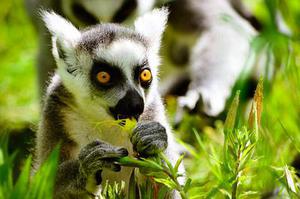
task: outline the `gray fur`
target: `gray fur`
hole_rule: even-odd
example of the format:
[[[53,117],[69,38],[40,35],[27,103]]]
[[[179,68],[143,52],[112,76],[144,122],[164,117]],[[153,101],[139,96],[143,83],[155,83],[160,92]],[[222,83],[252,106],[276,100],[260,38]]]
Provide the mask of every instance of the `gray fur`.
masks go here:
[[[153,102],[146,107],[146,109],[143,114],[142,114],[140,119],[143,121],[153,121],[155,120],[154,116],[155,116],[153,113],[159,110],[157,110],[158,105],[156,101]]]
[[[62,141],[62,145],[60,157],[62,161],[69,159],[68,151],[72,150],[70,148],[76,147],[76,143],[70,140],[64,126],[63,113],[64,109],[68,109],[74,103],[71,95],[62,84],[58,84],[52,91],[52,93],[45,98],[45,104],[43,112],[43,121],[40,125],[40,128],[44,129],[43,135],[38,135],[38,147],[37,145],[38,161],[41,162],[45,160],[45,159],[59,142]]]
[[[99,25],[93,26],[83,30],[82,38],[79,43],[78,46],[79,48],[84,49],[91,53],[92,53],[94,49],[98,47],[99,44],[105,45],[105,46],[109,45],[112,41],[125,38],[136,42],[140,42],[142,44],[146,47],[147,43],[143,37],[139,34],[128,28],[122,27],[115,24],[101,24]]]

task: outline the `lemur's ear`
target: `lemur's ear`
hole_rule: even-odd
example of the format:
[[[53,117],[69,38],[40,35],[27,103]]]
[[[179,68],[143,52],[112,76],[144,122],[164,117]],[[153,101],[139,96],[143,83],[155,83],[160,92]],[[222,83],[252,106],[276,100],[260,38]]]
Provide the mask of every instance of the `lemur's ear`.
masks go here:
[[[41,14],[46,26],[50,32],[52,36],[53,49],[52,51],[55,58],[57,59],[61,58],[62,60],[67,54],[72,53],[77,42],[81,35],[80,31],[76,28],[68,21],[59,15],[58,15],[52,11],[53,12],[42,11]]]
[[[152,48],[155,52],[158,52],[160,47],[161,38],[166,26],[168,16],[168,12],[167,8],[163,8],[159,9],[154,9],[154,10],[150,12],[145,14],[137,19],[134,24],[135,24],[135,30],[146,37],[149,41]]]

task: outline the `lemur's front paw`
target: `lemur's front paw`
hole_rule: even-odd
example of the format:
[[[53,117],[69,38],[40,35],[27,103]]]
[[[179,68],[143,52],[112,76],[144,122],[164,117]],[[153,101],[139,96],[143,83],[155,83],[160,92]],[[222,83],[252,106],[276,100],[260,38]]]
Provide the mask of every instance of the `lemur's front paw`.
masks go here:
[[[79,160],[80,166],[80,170],[81,174],[87,177],[87,176],[95,174],[97,175],[101,174],[101,169],[106,168],[115,171],[120,171],[121,169],[120,165],[118,165],[114,163],[117,157],[118,158],[123,157],[128,155],[128,151],[124,148],[116,147],[104,142],[100,141],[93,141],[87,145],[81,150],[78,158]]]
[[[147,123],[142,123],[140,124],[135,128],[131,137],[131,141],[133,145],[133,149],[137,152],[143,156],[147,156],[157,154],[157,153],[166,149],[167,145],[168,145],[167,140],[167,135],[165,127],[163,127],[160,123],[156,122],[145,122]]]

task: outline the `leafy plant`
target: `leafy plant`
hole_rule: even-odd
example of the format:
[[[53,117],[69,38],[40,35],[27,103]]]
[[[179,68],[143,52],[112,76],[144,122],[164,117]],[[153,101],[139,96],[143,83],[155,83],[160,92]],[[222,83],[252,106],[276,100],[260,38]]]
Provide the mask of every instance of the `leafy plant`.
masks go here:
[[[103,189],[100,196],[100,199],[122,199],[126,197],[125,190],[125,183],[122,181],[120,184],[116,183],[116,182],[111,185],[107,180],[105,184],[103,187]]]
[[[179,158],[174,166],[170,162],[166,156],[162,152],[157,157],[153,157],[153,159],[144,159],[146,158],[137,159],[130,157],[124,157],[118,160],[118,163],[123,166],[135,167],[140,169],[140,171],[135,171],[139,174],[142,174],[146,176],[146,180],[144,184],[138,186],[138,192],[134,191],[130,193],[131,198],[152,198],[163,199],[169,192],[174,190],[178,191],[182,198],[184,199],[188,198],[187,192],[191,186],[191,180],[189,179],[186,180],[185,184],[181,185],[179,178],[185,177],[178,170],[179,166],[182,162],[184,155]],[[135,177],[132,177],[131,180],[132,186],[137,186]],[[134,190],[134,187],[130,187],[129,190]],[[137,197],[136,193],[139,193],[141,196]]]
[[[28,157],[18,178],[15,183],[13,182],[12,171],[14,158],[16,153],[9,155],[7,149],[7,138],[3,138],[0,142],[1,143],[0,148],[0,198],[11,199],[17,199],[22,198],[27,199],[52,198],[54,185],[55,175],[58,161],[59,147],[55,148],[49,157],[42,166],[38,169],[32,177],[31,174],[32,169],[31,166],[32,160],[32,156]]]

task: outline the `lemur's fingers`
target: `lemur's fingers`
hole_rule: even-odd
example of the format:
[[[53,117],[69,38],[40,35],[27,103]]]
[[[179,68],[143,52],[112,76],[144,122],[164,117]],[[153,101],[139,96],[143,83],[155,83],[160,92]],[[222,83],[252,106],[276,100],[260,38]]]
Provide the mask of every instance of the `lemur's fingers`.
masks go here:
[[[142,155],[153,155],[158,153],[159,152],[164,150],[167,146],[167,137],[166,130],[160,123],[156,122],[146,122],[148,123],[143,123],[138,125],[134,130],[131,139],[132,145],[133,143],[133,148],[134,150]]]
[[[159,133],[165,131],[165,129],[162,125],[157,122],[145,122],[147,123],[142,123],[137,125],[137,126],[133,131],[131,138],[131,141],[133,145],[137,145],[135,144],[142,138],[140,137],[144,137],[148,135],[155,134],[161,134]],[[163,132],[162,134],[164,134]]]
[[[119,166],[114,164],[115,159],[121,157],[127,156],[128,154],[127,150],[122,148],[121,148],[117,151],[121,151],[119,152],[114,153],[110,151],[106,151],[102,149],[97,149],[93,151],[93,152],[89,154],[82,160],[81,161],[82,166],[90,171],[99,170],[97,169],[105,168],[110,169],[114,171],[118,171],[120,170]]]
[[[114,147],[105,148],[98,146],[96,146],[91,149],[85,158],[86,159],[90,160],[97,159],[97,160],[109,158],[118,158],[123,157],[128,155],[128,151],[124,148]]]
[[[138,142],[135,148],[135,150],[143,155],[153,155],[158,153],[164,150],[167,146],[167,141],[166,143],[163,139],[162,141],[158,135],[150,135],[143,139]]]
[[[115,164],[114,162],[116,158],[118,158],[123,157],[128,155],[128,151],[124,148],[118,147],[113,146],[107,143],[100,141],[93,141],[84,147],[81,151],[78,158],[80,163],[81,169],[85,175],[89,175],[94,173],[98,170],[103,170],[101,169],[106,168],[115,171],[120,171],[120,166]]]
[[[100,141],[96,140],[98,141],[94,141],[84,147],[81,151],[79,155],[79,159],[83,159],[92,158],[92,159],[97,158],[116,158],[123,157],[128,155],[128,151],[124,148],[118,147],[116,147],[107,143]]]
[[[89,173],[94,173],[99,170],[107,169],[117,172],[121,170],[121,166],[116,164],[115,164],[113,160],[96,160],[92,162],[89,162],[91,163],[85,165],[85,169],[89,171],[91,172]]]

